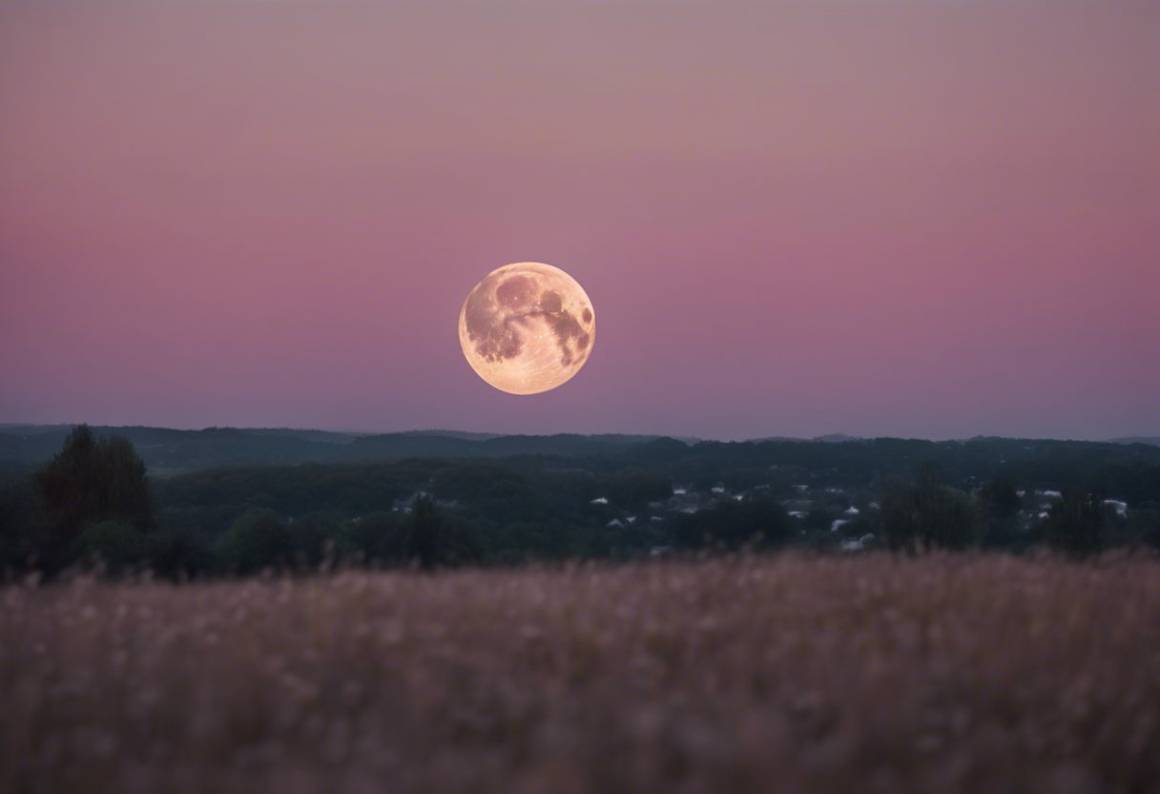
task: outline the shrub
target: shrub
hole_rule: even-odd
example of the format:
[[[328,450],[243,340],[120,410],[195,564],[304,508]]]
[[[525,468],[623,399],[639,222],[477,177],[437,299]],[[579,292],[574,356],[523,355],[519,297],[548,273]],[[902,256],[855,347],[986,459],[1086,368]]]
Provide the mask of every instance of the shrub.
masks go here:
[[[141,566],[146,561],[147,551],[146,535],[139,529],[128,522],[121,520],[108,520],[95,523],[86,527],[77,538],[75,558],[88,565],[98,565],[109,573],[116,575]]]
[[[251,509],[237,519],[217,542],[215,550],[221,565],[227,572],[243,574],[250,573],[266,568],[287,568],[293,565],[293,543],[287,527],[273,511],[265,509]]]

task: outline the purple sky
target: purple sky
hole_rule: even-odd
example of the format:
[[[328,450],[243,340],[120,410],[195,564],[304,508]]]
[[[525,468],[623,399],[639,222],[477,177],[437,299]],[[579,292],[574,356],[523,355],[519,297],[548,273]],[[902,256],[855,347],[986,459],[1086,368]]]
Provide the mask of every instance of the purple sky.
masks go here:
[[[651,432],[718,437],[844,433],[945,437],[991,434],[1093,438],[1160,431],[1160,4],[1119,2],[607,3],[547,0],[537,3],[147,3],[4,3],[0,22],[0,421],[317,427],[371,430],[441,427],[508,432]],[[597,307],[598,339],[587,367],[559,391],[524,399],[493,391],[470,370],[458,348],[455,317],[466,292],[494,267],[518,260],[548,261],[572,273]]]

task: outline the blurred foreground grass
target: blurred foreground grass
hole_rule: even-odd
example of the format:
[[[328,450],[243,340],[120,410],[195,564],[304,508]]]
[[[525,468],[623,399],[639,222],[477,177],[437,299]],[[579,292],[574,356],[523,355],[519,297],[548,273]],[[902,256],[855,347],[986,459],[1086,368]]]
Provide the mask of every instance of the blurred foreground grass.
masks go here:
[[[0,589],[0,791],[101,792],[407,791],[672,792],[1144,792],[1160,790],[1160,563],[1114,558],[1087,564],[981,556],[816,558],[782,557],[551,570],[337,574],[315,578],[184,585],[77,583]]]

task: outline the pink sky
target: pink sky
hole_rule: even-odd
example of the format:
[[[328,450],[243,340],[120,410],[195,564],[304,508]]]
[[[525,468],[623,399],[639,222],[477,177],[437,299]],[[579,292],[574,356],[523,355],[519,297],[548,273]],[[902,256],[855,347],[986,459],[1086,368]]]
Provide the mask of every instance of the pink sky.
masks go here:
[[[1160,431],[1160,3],[1101,2],[619,3],[358,3],[5,3],[0,10],[0,421],[317,427],[370,430],[440,427],[509,432],[612,431],[731,437],[846,433],[944,437],[992,434],[1089,438]],[[592,296],[598,315],[597,343],[586,369],[559,391],[525,399],[494,392],[466,366],[456,340],[456,313],[469,288],[497,265],[540,260],[568,269]]]

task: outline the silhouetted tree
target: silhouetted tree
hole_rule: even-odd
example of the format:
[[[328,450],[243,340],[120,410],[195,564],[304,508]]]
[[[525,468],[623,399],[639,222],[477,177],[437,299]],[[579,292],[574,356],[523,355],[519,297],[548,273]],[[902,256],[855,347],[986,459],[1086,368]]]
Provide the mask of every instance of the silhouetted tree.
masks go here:
[[[1060,500],[1052,509],[1042,528],[1043,536],[1049,544],[1072,555],[1081,556],[1099,552],[1105,546],[1106,509],[1099,495],[1077,489],[1066,489]]]
[[[932,467],[922,467],[915,483],[892,481],[884,487],[881,499],[881,524],[883,535],[890,548],[914,552],[932,548],[961,549],[976,543],[978,538],[978,525],[970,496],[964,492],[941,483]]]
[[[72,430],[60,452],[35,475],[39,491],[52,528],[43,554],[48,567],[55,568],[71,562],[78,548],[75,542],[87,525],[104,521],[120,521],[140,532],[152,527],[153,517],[145,466],[129,441],[120,437],[98,439],[86,424]]]
[[[185,529],[163,529],[147,535],[147,556],[148,565],[153,572],[162,577],[173,579],[199,576],[212,571],[214,562],[213,554],[206,540],[193,531]]]
[[[293,565],[293,544],[286,526],[274,511],[263,509],[251,509],[238,518],[218,541],[215,552],[223,568],[230,573],[252,573],[265,568],[285,568]]]
[[[410,525],[400,513],[379,511],[352,519],[344,524],[336,538],[338,556],[347,562],[378,564],[403,562],[407,559],[407,542],[410,535]]]
[[[1137,510],[1132,513],[1128,525],[1129,535],[1133,543],[1147,545],[1160,552],[1160,507],[1152,507],[1147,509]]]
[[[314,512],[291,521],[287,527],[292,554],[296,566],[303,569],[316,569],[322,562],[328,545],[332,543],[337,535],[340,522],[337,518],[324,512]]]
[[[147,560],[147,536],[135,526],[123,520],[106,520],[87,525],[76,540],[74,557],[85,564],[100,565],[108,574],[117,575],[144,565]]]
[[[427,495],[421,495],[413,502],[411,516],[412,520],[406,547],[407,557],[416,562],[425,570],[433,569],[440,562],[441,530],[441,523],[432,498]]]
[[[1013,547],[1019,543],[1018,517],[1021,500],[1015,487],[1010,481],[1002,478],[995,478],[982,488],[978,494],[979,519],[982,523],[981,545],[991,548]]]
[[[11,572],[22,571],[40,564],[43,551],[51,537],[51,524],[45,510],[34,478],[30,476],[0,479],[0,578]]]

